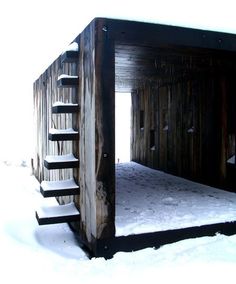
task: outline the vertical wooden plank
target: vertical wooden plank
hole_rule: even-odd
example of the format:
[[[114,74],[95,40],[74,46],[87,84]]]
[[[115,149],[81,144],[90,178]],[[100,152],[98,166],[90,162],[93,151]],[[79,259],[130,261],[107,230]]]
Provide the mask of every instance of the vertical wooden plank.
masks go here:
[[[156,95],[153,89],[153,87],[151,83],[149,86],[149,96],[150,122],[149,139],[153,141],[149,141],[149,154],[150,166],[151,168],[155,168],[156,163],[155,163],[157,148],[158,150],[157,139],[156,117]]]
[[[183,139],[184,147],[183,145],[184,152],[183,150],[184,155],[183,160],[183,169],[186,177],[192,178],[193,169],[194,153],[194,148],[193,150],[194,144],[194,135],[193,114],[193,107],[192,86],[192,82],[193,81],[189,80],[187,82],[183,82],[183,94],[184,110],[183,131]]]
[[[94,24],[85,29],[81,35],[79,64],[79,83],[80,105],[80,125],[79,134],[80,138],[79,149],[79,157],[80,163],[79,167],[80,201],[81,227],[81,238],[88,242],[88,243],[92,241],[92,236],[96,237],[96,211],[96,204],[95,195],[96,191],[95,164],[95,90],[94,83],[95,79],[94,72],[95,67],[94,48]]]
[[[59,101],[66,102],[72,102],[72,93],[77,93],[76,89],[66,88],[61,89],[57,87],[57,77],[63,73],[70,75],[76,75],[75,64],[61,64],[61,60],[59,56],[46,70],[35,83],[34,92],[34,113],[35,123],[36,141],[36,146],[34,162],[35,174],[39,181],[46,180],[57,180],[61,179],[72,178],[72,169],[63,169],[50,171],[44,168],[44,159],[46,155],[59,155],[71,153],[73,150],[71,141],[48,141],[48,133],[50,128],[55,128],[59,129],[70,128],[72,127],[72,114],[52,114],[51,109],[54,102]],[[73,197],[63,197],[57,198],[60,203],[67,203],[71,201]]]
[[[167,159],[168,139],[167,141],[169,124],[168,109],[168,87],[164,86],[159,88],[159,111],[160,109],[159,116],[160,126],[159,130],[160,140],[159,161],[160,169],[167,171]]]
[[[227,173],[226,171],[227,151],[227,116],[228,118],[227,111],[227,84],[226,79],[223,74],[222,76],[221,74],[220,85],[220,130],[221,136],[220,149],[221,147],[220,154],[220,159],[219,170],[220,182],[223,184],[226,178]]]
[[[158,81],[154,81],[156,82],[153,82],[151,92],[152,90],[153,98],[153,102],[154,114],[153,112],[154,120],[154,127],[153,125],[155,132],[155,150],[153,153],[153,168],[158,169],[159,167],[159,154],[158,154],[160,149],[159,138],[159,114],[158,116],[159,110],[159,105],[158,90],[158,86],[159,82]]]
[[[169,85],[168,88],[168,108],[169,118],[167,138],[168,139],[167,160],[167,164],[168,172],[172,173],[176,173],[177,169],[176,168],[176,124],[176,113],[177,107],[176,102],[177,104],[177,95],[174,91],[173,85]]]
[[[109,27],[106,20],[96,19],[96,40],[95,71],[96,81],[95,85],[96,95],[96,110],[95,114],[96,124],[96,182],[96,207],[97,213],[96,217],[97,227],[96,236],[98,239],[111,238],[115,236],[115,58],[114,43],[110,36],[113,31],[109,31]]]
[[[143,160],[145,165],[150,166],[150,131],[151,125],[150,127],[151,119],[151,115],[150,102],[149,90],[148,85],[144,85],[143,92],[142,100],[144,112],[144,123],[145,127],[144,128],[144,136],[143,145],[142,149],[143,155],[142,161]]]
[[[181,83],[178,83],[173,86],[172,85],[173,93],[175,93],[176,99],[176,167],[177,169],[176,174],[181,176],[183,174],[182,167],[182,153],[183,149],[182,140],[182,136],[183,128],[182,130],[183,113],[182,96],[182,92]]]
[[[80,191],[81,227],[82,238],[86,241],[90,248],[96,253],[97,240],[114,237],[115,233],[115,110],[114,53],[114,47],[112,41],[109,40],[109,31],[105,26],[105,22],[95,19],[82,33],[80,39],[80,69],[79,73],[80,77],[79,90],[80,96],[80,143],[79,147],[80,165],[79,173],[80,179]]]

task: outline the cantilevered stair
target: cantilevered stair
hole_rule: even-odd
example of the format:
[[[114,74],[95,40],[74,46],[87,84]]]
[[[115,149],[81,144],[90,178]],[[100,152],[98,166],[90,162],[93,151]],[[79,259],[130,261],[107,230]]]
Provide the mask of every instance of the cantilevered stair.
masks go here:
[[[52,141],[68,141],[77,140],[78,138],[78,132],[71,128],[67,129],[57,129],[53,128],[49,130],[48,139]]]
[[[41,194],[45,197],[53,197],[64,196],[75,195],[79,194],[79,187],[74,180],[75,179],[66,179],[68,180],[52,181],[42,181],[41,185],[40,186],[40,190]]]
[[[44,161],[44,165],[47,169],[51,170],[52,169],[60,169],[71,168],[75,168],[79,166],[79,160],[76,158],[75,158],[73,154],[69,154],[65,155],[49,155],[45,157]]]
[[[74,202],[68,203],[70,204],[47,206],[45,205],[36,211],[36,217],[39,224],[40,225],[74,222],[78,222],[80,219],[80,214]],[[71,179],[56,181],[42,181],[40,187],[40,191],[43,197],[58,197],[74,195],[79,195],[79,186],[72,177]],[[64,155],[49,155],[44,158],[44,166],[49,170],[53,170],[71,168],[77,168],[79,165],[79,161],[72,153]],[[50,128],[48,135],[48,139],[51,141],[71,141],[79,139],[78,131],[70,128],[62,129]],[[79,105],[73,103],[55,102],[51,110],[53,114],[74,113],[78,113],[79,109]],[[74,63],[78,62],[79,53],[78,51],[78,43],[72,43],[68,49],[61,56],[61,63]],[[57,84],[58,88],[78,88],[78,76],[66,75],[64,74],[58,77]]]
[[[39,209],[36,212],[36,218],[40,226],[41,225],[54,224],[59,223],[72,222],[79,221],[80,219],[80,214],[74,203],[72,203],[74,202],[63,205],[47,206],[43,206]]]
[[[52,107],[52,112],[53,114],[68,113],[77,113],[79,110],[79,106],[78,104],[70,103],[59,102],[55,102]]]

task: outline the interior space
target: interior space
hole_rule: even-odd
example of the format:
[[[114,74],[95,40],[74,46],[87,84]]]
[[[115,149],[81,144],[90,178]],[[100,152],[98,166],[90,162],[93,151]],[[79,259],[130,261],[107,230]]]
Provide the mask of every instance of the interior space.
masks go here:
[[[116,150],[119,142],[121,150],[125,135],[130,135],[130,162],[123,163],[116,157],[116,236],[159,231],[231,221],[235,220],[236,194],[229,191],[235,191],[234,171],[235,137],[235,103],[236,87],[234,78],[236,70],[235,53],[205,49],[167,46],[157,47],[117,44],[115,48],[115,66],[116,92],[131,93],[131,100],[130,133],[121,131],[120,138],[116,138]]]

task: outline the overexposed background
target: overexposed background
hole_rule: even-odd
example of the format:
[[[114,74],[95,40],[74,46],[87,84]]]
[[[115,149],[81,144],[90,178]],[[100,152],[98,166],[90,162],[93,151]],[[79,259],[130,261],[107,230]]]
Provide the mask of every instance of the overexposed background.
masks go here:
[[[0,226],[1,275],[2,283],[87,283],[153,283],[232,283],[235,276],[236,252],[236,235],[228,236],[221,235],[185,240],[161,247],[158,251],[151,248],[132,253],[119,252],[109,262],[101,258],[89,260],[78,244],[67,224],[57,224],[49,226],[38,226],[34,212],[37,207],[46,204],[39,192],[39,185],[26,167],[8,166],[1,159],[10,160],[28,159],[33,151],[32,134],[32,101],[33,83],[63,50],[82,30],[96,16],[145,21],[236,33],[235,1],[185,0],[126,1],[98,0],[93,1],[65,0],[6,0],[0,3],[0,46],[1,56],[0,81],[1,85],[0,122],[1,136],[0,143],[0,165],[1,187]],[[185,198],[179,202],[170,194],[159,198],[163,205],[159,211],[162,218],[170,212],[174,214],[176,209],[186,203]],[[152,196],[145,192],[142,203],[138,204],[139,208],[144,205],[143,211],[137,216],[137,220],[146,224],[151,212]],[[129,113],[129,108],[126,100],[130,100],[128,95],[117,96],[117,108]],[[124,134],[124,126],[129,133],[129,125],[121,120],[115,130]],[[129,201],[127,197],[121,207],[125,211],[135,212],[136,208],[130,208]],[[164,178],[159,186],[166,189],[171,184],[169,178]],[[221,199],[214,200],[211,194],[206,197],[217,207]],[[179,197],[178,182],[174,182],[174,191]],[[192,212],[188,210],[182,218],[190,218]],[[201,202],[196,202],[193,207],[202,206]],[[233,202],[228,209],[236,210]],[[207,206],[207,214],[212,214]],[[151,177],[147,176],[149,186]],[[140,184],[144,185],[143,180],[139,180]],[[129,195],[130,190],[124,188]]]
[[[220,1],[200,0],[196,1],[186,0],[173,1],[169,0],[161,1],[157,0],[133,1],[121,0],[117,1],[107,0],[94,1],[90,0],[85,1],[73,0],[9,0],[0,2],[0,30],[1,40],[0,49],[1,53],[0,70],[1,95],[0,114],[1,137],[0,144],[0,159],[29,159],[33,150],[32,127],[32,101],[33,83],[65,48],[84,28],[94,17],[107,17],[160,23],[236,33],[236,21],[234,5],[235,1],[231,0]]]

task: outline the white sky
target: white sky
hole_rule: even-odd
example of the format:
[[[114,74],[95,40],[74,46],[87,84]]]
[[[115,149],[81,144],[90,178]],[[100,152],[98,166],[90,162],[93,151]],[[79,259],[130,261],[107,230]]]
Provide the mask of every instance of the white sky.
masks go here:
[[[220,1],[216,0],[200,0],[196,1],[186,0],[173,1],[169,0],[157,0],[133,1],[121,0],[117,1],[107,0],[92,1],[66,0],[5,0],[0,3],[0,34],[1,66],[0,70],[1,96],[0,119],[1,127],[0,158],[24,157],[30,150],[27,140],[27,135],[29,131],[32,111],[32,84],[39,76],[61,52],[83,29],[94,17],[106,17],[153,22],[229,32],[236,33],[235,0]]]

